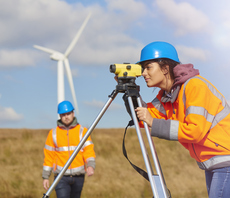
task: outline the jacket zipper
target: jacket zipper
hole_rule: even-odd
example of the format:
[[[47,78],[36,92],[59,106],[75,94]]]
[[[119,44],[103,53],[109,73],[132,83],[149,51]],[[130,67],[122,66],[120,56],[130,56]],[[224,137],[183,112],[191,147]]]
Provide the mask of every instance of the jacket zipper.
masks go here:
[[[209,138],[208,140],[214,143],[216,147],[220,146],[221,147],[229,151],[230,151],[230,150],[219,144],[215,142],[210,140]]]
[[[67,129],[67,133],[68,145],[68,149],[69,159],[70,157],[70,153],[69,140],[69,129]],[[72,168],[70,163],[70,175],[72,175]]]

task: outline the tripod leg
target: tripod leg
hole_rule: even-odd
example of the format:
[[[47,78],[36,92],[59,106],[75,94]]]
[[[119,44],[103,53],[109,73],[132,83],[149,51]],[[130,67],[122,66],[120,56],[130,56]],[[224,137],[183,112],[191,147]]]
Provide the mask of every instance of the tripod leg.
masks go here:
[[[46,193],[47,194],[44,194],[43,198],[48,198],[52,191],[56,186],[74,159],[86,141],[100,120],[118,93],[115,89],[110,96],[109,94],[109,98],[108,100],[96,118],[84,136],[72,154],[64,166],[61,171],[56,178]]]
[[[154,179],[153,179],[151,167],[149,162],[146,149],[144,143],[142,135],[140,131],[139,123],[138,122],[134,108],[131,95],[130,97],[129,95],[128,100],[128,101],[132,117],[133,120],[135,125],[136,130],[140,145],[142,153],[144,160],[148,175],[154,197],[155,198],[159,198],[159,194],[158,193],[157,187]],[[161,198],[162,196],[160,197]]]

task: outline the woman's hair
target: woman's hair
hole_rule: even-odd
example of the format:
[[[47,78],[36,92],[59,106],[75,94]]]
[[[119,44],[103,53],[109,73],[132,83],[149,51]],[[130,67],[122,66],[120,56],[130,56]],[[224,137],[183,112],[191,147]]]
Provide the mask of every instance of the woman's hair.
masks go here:
[[[169,72],[171,79],[173,79],[174,81],[175,76],[174,78],[174,74],[173,70],[176,65],[180,64],[180,62],[177,62],[173,60],[166,58],[159,58],[161,59],[157,59],[153,60],[156,61],[159,65],[162,70],[167,64],[169,67]]]

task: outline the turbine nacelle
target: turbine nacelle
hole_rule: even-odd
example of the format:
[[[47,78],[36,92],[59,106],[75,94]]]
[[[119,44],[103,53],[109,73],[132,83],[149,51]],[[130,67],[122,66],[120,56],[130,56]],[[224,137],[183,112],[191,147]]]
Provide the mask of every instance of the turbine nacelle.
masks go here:
[[[64,61],[65,57],[66,58],[64,54],[60,53],[54,53],[50,55],[50,58],[53,60],[58,61],[62,60],[60,61]]]

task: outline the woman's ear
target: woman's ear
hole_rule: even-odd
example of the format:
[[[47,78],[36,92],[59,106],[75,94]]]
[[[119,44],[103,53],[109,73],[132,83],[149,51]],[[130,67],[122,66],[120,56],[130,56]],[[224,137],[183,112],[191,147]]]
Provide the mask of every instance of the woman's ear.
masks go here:
[[[165,65],[162,67],[162,71],[164,75],[168,74],[169,72],[169,65]]]

